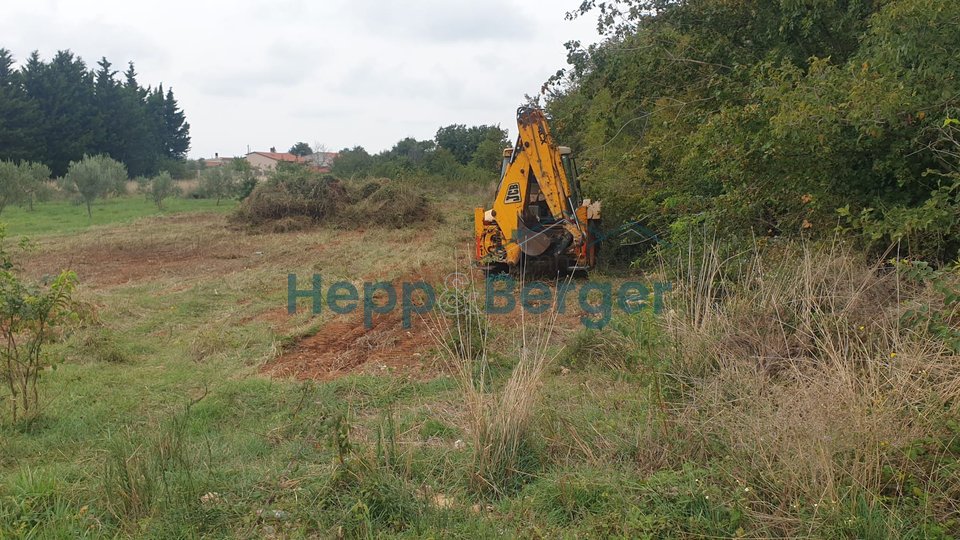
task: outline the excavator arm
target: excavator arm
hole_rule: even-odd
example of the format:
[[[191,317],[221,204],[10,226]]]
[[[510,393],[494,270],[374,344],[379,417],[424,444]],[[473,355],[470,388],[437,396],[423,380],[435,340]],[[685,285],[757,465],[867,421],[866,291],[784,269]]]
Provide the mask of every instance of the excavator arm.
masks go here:
[[[599,203],[580,202],[573,168],[569,149],[557,145],[551,134],[546,116],[541,109],[522,107],[517,112],[518,136],[515,147],[504,151],[505,160],[501,181],[491,211],[476,210],[477,261],[515,267],[524,255],[529,259],[552,259],[558,267],[561,260],[567,267],[580,268],[592,266],[595,252],[592,248],[590,222],[599,220]]]

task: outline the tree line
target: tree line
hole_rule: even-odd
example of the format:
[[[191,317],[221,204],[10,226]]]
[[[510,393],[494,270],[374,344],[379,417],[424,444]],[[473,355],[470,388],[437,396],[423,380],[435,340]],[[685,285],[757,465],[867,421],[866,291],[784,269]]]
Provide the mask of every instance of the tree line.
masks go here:
[[[605,39],[596,45],[568,42],[568,66],[547,82],[546,101],[558,138],[580,153],[585,190],[604,201],[607,221],[638,220],[664,237],[707,226],[718,227],[731,236],[832,235],[839,229],[852,232],[877,251],[898,242],[904,250],[934,260],[954,260],[960,249],[960,89],[960,43],[957,39],[960,3],[936,0],[838,1],[812,3],[757,0],[587,0],[569,17],[596,16]]]
[[[507,132],[498,126],[484,125],[467,127],[460,123],[439,128],[433,140],[418,140],[410,137],[400,140],[390,149],[372,155],[361,146],[341,150],[332,166],[332,174],[342,177],[361,177],[365,176],[394,178],[411,177],[435,177],[439,179],[477,181],[494,177],[500,169],[502,150],[510,144],[507,138]]]
[[[162,85],[142,87],[132,61],[120,78],[107,58],[102,58],[95,69],[89,69],[84,61],[68,50],[59,51],[49,62],[42,60],[37,52],[33,52],[21,67],[17,69],[10,51],[0,48],[0,160],[40,163],[49,168],[51,174],[58,177],[66,173],[71,162],[80,161],[86,155],[105,155],[123,163],[131,176],[151,176],[162,170],[175,170],[180,168],[190,146],[189,124],[171,89]]]

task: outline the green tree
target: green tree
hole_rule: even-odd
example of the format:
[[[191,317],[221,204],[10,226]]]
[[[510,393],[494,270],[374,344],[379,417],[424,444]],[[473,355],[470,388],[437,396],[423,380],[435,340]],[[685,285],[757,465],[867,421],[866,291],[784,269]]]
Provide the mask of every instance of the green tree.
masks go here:
[[[170,159],[181,160],[185,159],[190,146],[191,139],[189,133],[190,126],[183,112],[180,108],[174,96],[172,88],[170,88],[165,95],[162,106],[162,117],[161,140],[163,155]],[[160,91],[162,92],[162,85]]]
[[[235,177],[235,181],[237,186],[237,195],[239,200],[244,200],[253,192],[258,182],[257,177],[250,162],[242,158],[235,158],[231,161],[229,166]]]
[[[15,204],[21,200],[23,193],[21,178],[21,172],[17,164],[11,161],[0,161],[0,214],[10,204]]]
[[[340,151],[333,163],[331,172],[337,176],[343,177],[366,176],[370,174],[374,161],[373,157],[361,146],[356,146],[352,148],[345,148]]]
[[[485,125],[468,127],[463,124],[455,124],[439,128],[435,136],[436,145],[449,150],[461,165],[467,165],[472,161],[477,150],[483,142],[491,139],[504,142],[500,149],[506,145],[506,132],[498,127]],[[484,151],[489,155],[489,148]]]
[[[43,116],[42,127],[45,155],[42,161],[50,167],[54,174],[59,176],[65,173],[70,162],[81,158],[95,147],[95,141],[101,138],[94,96],[94,79],[83,60],[65,50],[57,53],[49,64],[43,63],[36,52],[31,55],[22,73],[25,88],[28,94],[37,104]]]
[[[29,211],[33,211],[34,202],[45,200],[50,196],[50,190],[48,184],[50,178],[51,172],[47,166],[40,163],[28,162],[20,162],[19,167],[20,173],[22,194],[21,203],[26,203]]]
[[[115,190],[128,179],[126,167],[121,163],[106,156],[99,155],[95,156],[84,156],[82,160],[71,162],[67,173],[64,177],[64,187],[69,191],[77,193],[86,205],[88,215],[92,220],[92,204],[99,197],[103,197]]]
[[[313,151],[308,143],[304,142],[298,142],[292,146],[289,151],[291,154],[302,157],[307,156],[313,153]]]
[[[228,166],[220,166],[203,170],[200,175],[199,186],[200,192],[205,196],[211,198],[215,198],[217,207],[223,198],[227,198],[232,196],[237,192],[238,186],[238,178]]]
[[[159,210],[163,210],[163,201],[168,198],[178,194],[179,190],[172,177],[169,172],[163,171],[151,179],[150,183],[149,194],[150,198],[155,204]]]
[[[151,115],[146,102],[149,91],[140,86],[134,64],[130,62],[120,89],[118,106],[120,122],[115,128],[123,134],[121,155],[115,158],[126,164],[131,175],[136,176],[150,176],[158,170],[161,153],[160,146],[160,136],[155,114]]]
[[[17,161],[43,158],[44,150],[42,135],[42,117],[36,103],[26,92],[21,74],[13,69],[13,58],[8,50],[0,48],[0,160],[10,160]]]
[[[510,146],[506,137],[506,133],[498,128],[487,128],[483,140],[478,144],[471,157],[470,163],[474,166],[482,170],[496,173],[500,171],[502,161],[503,149]]]

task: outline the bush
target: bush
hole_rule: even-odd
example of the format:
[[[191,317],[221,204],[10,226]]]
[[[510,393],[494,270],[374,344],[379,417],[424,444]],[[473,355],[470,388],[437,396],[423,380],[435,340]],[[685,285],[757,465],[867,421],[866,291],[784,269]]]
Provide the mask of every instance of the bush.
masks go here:
[[[14,271],[15,265],[10,256],[3,248],[5,229],[0,225],[0,338],[4,344],[0,348],[0,379],[11,394],[7,399],[10,406],[12,421],[31,420],[39,413],[40,400],[38,386],[38,379],[49,363],[45,349],[47,344],[59,338],[59,329],[75,316],[73,294],[76,284],[76,275],[70,271],[62,271],[47,288],[24,282]]]

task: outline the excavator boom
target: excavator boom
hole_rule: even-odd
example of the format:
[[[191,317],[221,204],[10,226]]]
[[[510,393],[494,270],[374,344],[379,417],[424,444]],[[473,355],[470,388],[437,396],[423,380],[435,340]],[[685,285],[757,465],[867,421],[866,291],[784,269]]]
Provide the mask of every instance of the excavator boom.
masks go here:
[[[543,111],[536,108],[522,107],[517,111],[518,137],[514,148],[504,150],[504,164],[500,183],[491,211],[478,208],[475,213],[476,255],[478,263],[487,270],[506,270],[534,266],[560,272],[589,270],[595,263],[597,244],[594,234],[599,225],[600,203],[580,199],[575,163],[569,148],[558,146],[552,136],[547,118]]]

